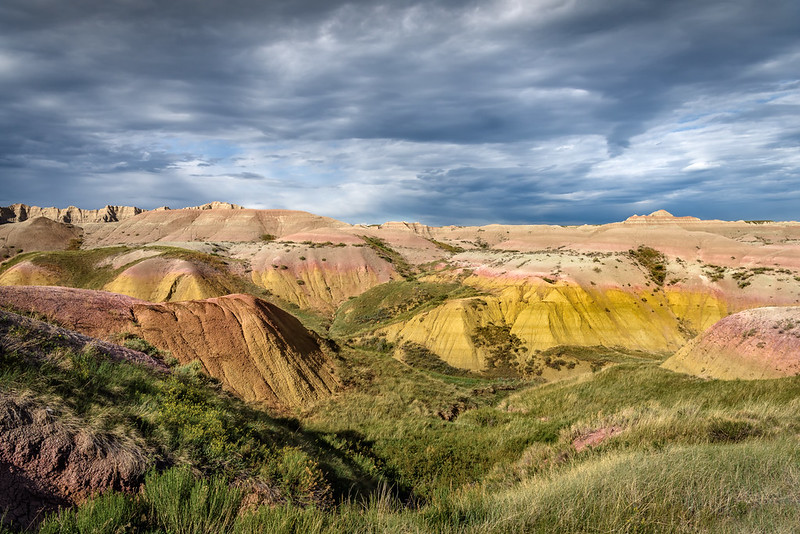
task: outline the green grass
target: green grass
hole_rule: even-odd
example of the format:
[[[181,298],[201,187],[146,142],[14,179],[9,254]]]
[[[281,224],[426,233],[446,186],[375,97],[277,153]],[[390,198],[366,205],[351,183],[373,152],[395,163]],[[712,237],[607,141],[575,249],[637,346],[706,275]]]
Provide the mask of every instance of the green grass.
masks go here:
[[[556,347],[547,354],[605,363],[601,370],[549,384],[475,376],[451,376],[436,367],[409,366],[385,352],[342,346],[338,366],[343,389],[334,397],[311,408],[296,421],[276,419],[220,392],[218,385],[189,366],[169,376],[105,361],[97,356],[61,353],[56,340],[42,339],[47,355],[39,360],[6,351],[0,359],[0,388],[34,394],[93,427],[139,440],[164,465],[191,465],[205,476],[181,470],[147,476],[142,494],[100,498],[50,520],[65,532],[116,532],[126,525],[139,531],[222,532],[609,532],[793,532],[800,517],[800,377],[752,381],[705,380],[664,370],[654,356],[599,348]],[[238,508],[240,481],[260,481],[281,497],[246,510]],[[573,443],[604,430],[606,438],[578,452]],[[6,327],[6,339],[30,339],[31,333]],[[176,495],[199,495],[191,506]]]
[[[392,476],[393,486],[378,486],[373,493],[345,499],[333,508],[309,507],[298,501],[240,511],[235,519],[227,512],[218,515],[229,519],[215,526],[221,532],[470,532],[481,533],[518,531],[533,532],[792,532],[800,518],[800,454],[796,413],[800,405],[800,378],[746,382],[705,381],[664,371],[647,362],[621,364],[584,377],[506,394],[487,393],[503,383],[479,378],[459,385],[443,383],[435,373],[412,369],[382,354],[345,349],[347,393],[307,415],[304,431],[317,432],[333,447],[346,452],[354,461],[385,462],[381,469]],[[180,499],[168,499],[190,491],[166,485],[162,510],[152,509],[149,477],[142,496],[129,496],[128,506],[109,499],[108,507],[121,510],[119,522],[131,521],[129,511],[150,505],[146,528],[166,528],[163,517],[179,517],[184,524],[209,516],[204,505],[177,510]],[[584,431],[606,425],[622,426],[623,431],[595,448],[576,453],[570,441]],[[466,394],[475,403],[452,422],[443,421],[434,411]],[[221,506],[232,511],[239,495],[216,479],[202,483],[216,486]],[[168,473],[193,489],[200,482],[185,472]],[[93,515],[106,521],[116,513],[92,511]],[[86,514],[87,504],[72,513]]]
[[[151,464],[168,465],[189,464],[206,473],[262,480],[276,488],[283,498],[303,502],[327,502],[338,495],[368,491],[378,483],[383,474],[365,455],[359,463],[327,443],[338,438],[302,430],[296,420],[277,418],[247,405],[222,391],[219,382],[199,371],[199,366],[191,364],[177,368],[171,373],[162,373],[132,364],[115,362],[96,352],[77,352],[67,347],[62,339],[12,325],[5,319],[0,322],[0,390],[19,396],[28,395],[53,408],[91,431],[134,442],[142,449],[148,451]],[[352,448],[364,447],[359,441],[349,436]]]
[[[426,505],[409,507],[385,490],[364,501],[349,500],[333,510],[286,505],[257,507],[233,517],[239,498],[237,491],[214,481],[203,481],[175,469],[159,478],[179,478],[181,483],[165,485],[165,495],[157,497],[161,506],[153,506],[153,478],[148,478],[142,496],[106,496],[48,520],[41,532],[121,532],[108,526],[128,525],[144,530],[158,525],[170,532],[301,533],[341,533],[410,532],[460,533],[553,532],[588,533],[694,533],[795,532],[800,516],[800,443],[794,440],[779,443],[756,441],[738,444],[671,447],[660,451],[594,455],[580,464],[554,469],[498,492],[476,487],[437,493]],[[150,513],[137,518],[132,512],[149,505]],[[199,495],[198,501],[168,497]],[[66,528],[80,521],[83,530]]]
[[[377,253],[379,257],[392,264],[396,271],[407,280],[413,279],[416,273],[416,269],[405,260],[402,255],[389,246],[384,240],[376,237],[362,235],[361,237],[367,245]]]
[[[456,283],[444,283],[409,281],[395,281],[379,285],[344,303],[337,312],[329,333],[334,337],[342,338],[373,330],[379,327],[409,319],[415,315],[434,308],[448,299],[469,297],[479,294],[476,290]]]

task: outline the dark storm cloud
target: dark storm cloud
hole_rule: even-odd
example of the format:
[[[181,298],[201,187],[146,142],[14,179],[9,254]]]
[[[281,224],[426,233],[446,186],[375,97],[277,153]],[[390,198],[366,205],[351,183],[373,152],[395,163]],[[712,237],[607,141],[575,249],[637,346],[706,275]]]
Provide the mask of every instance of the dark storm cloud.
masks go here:
[[[193,204],[219,199],[260,207],[300,208],[357,222],[411,217],[432,223],[511,222],[601,222],[660,207],[701,216],[763,218],[765,213],[797,218],[786,199],[799,186],[800,50],[800,4],[793,1],[539,1],[401,2],[142,0],[6,0],[0,6],[0,201],[95,207],[106,203]],[[752,190],[754,179],[774,184],[769,194]],[[724,203],[696,201],[705,195]]]

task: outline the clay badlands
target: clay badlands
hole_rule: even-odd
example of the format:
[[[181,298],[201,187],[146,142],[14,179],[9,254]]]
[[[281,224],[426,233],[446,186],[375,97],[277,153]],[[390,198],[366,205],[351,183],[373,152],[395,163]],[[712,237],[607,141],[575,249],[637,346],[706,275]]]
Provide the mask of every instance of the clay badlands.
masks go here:
[[[655,362],[664,371],[697,380],[772,379],[800,375],[800,222],[701,220],[660,211],[601,226],[494,225],[433,227],[407,221],[360,226],[300,211],[248,209],[217,202],[193,208],[148,210],[112,205],[100,210],[42,208],[16,204],[0,210],[0,304],[6,321],[32,321],[25,328],[61,328],[71,340],[119,347],[116,359],[142,362],[151,357],[121,346],[132,339],[154,348],[155,360],[147,365],[169,374],[174,366],[193,365],[219,383],[223,391],[257,409],[282,416],[311,417],[357,393],[370,364],[352,362],[347,354],[384,354],[400,368],[450,376],[456,380],[492,381],[491,395],[497,395],[499,379],[511,390],[527,391],[549,384],[578,384],[634,362]],[[11,466],[49,509],[76,502],[104,485],[96,480],[63,482],[63,472],[53,472],[6,447],[0,447],[0,466]],[[582,439],[572,452],[623,436],[626,424],[595,422],[599,433],[553,439]],[[482,404],[467,395],[432,413],[448,423]],[[129,491],[147,463],[138,457],[120,482],[105,485]],[[494,409],[512,412],[524,403],[513,397],[493,397]],[[21,426],[0,417],[5,432]],[[17,524],[38,523],[20,511]]]
[[[434,283],[456,283],[473,290],[474,296],[447,298],[395,320],[362,323],[347,332],[357,336],[380,336],[399,347],[408,342],[421,345],[452,366],[473,371],[485,370],[493,346],[476,342],[476,331],[492,326],[505,328],[523,344],[514,354],[515,364],[523,365],[538,353],[559,346],[602,346],[667,353],[676,351],[723,318],[751,308],[800,306],[800,224],[794,222],[738,221],[705,221],[690,217],[675,217],[663,210],[602,226],[531,226],[435,227],[397,221],[373,226],[354,225],[304,212],[277,210],[251,210],[219,202],[187,209],[145,211],[134,207],[108,206],[102,210],[39,208],[17,204],[0,210],[7,224],[0,226],[0,253],[6,259],[0,274],[0,286],[70,286],[97,289],[152,302],[201,301],[250,289],[290,306],[317,314],[336,330],[358,311],[347,302],[382,284],[410,279]],[[91,283],[62,265],[46,252],[71,249],[86,253]],[[27,302],[35,309],[37,299],[15,299],[13,290],[3,290],[0,298],[18,307]],[[750,356],[769,368],[770,340]],[[76,307],[84,296],[69,296],[65,301]],[[159,340],[165,350],[174,348],[175,341]],[[198,254],[177,254],[178,249]]]

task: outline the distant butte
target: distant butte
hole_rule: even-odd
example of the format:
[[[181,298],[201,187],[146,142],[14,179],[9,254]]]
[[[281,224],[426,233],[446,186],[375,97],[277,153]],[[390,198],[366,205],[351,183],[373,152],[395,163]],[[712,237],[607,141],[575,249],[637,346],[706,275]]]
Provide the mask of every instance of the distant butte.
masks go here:
[[[696,217],[687,216],[681,217],[677,217],[665,210],[661,209],[651,213],[648,215],[634,215],[626,219],[623,223],[677,223],[698,222],[702,222],[702,220]]]
[[[16,222],[22,222],[39,217],[44,217],[58,222],[78,224],[112,222],[120,222],[147,211],[163,211],[172,209],[166,206],[151,210],[147,210],[132,206],[119,206],[107,205],[103,208],[95,210],[82,209],[72,206],[65,208],[30,206],[19,202],[6,207],[0,207],[0,224]],[[232,203],[214,201],[203,205],[184,208],[191,210],[232,209],[244,209],[243,207]]]

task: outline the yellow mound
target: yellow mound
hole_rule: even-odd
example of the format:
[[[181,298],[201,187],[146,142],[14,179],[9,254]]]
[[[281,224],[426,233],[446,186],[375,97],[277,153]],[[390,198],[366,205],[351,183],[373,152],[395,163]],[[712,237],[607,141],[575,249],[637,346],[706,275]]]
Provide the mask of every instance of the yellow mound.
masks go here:
[[[329,313],[335,311],[338,306],[352,296],[358,295],[375,286],[400,277],[390,263],[379,257],[373,250],[366,247],[298,247],[287,250],[278,245],[263,247],[252,260],[252,281],[278,296],[303,308],[310,308]]]
[[[690,334],[686,327],[701,328],[725,315],[727,306],[709,293],[627,291],[620,288],[587,289],[575,284],[542,282],[538,284],[509,285],[497,295],[451,301],[402,323],[391,325],[382,330],[390,341],[401,343],[407,341],[422,344],[451,365],[472,370],[485,370],[490,347],[475,345],[476,328],[494,324],[510,327],[510,333],[522,340],[526,349],[518,358],[523,361],[534,352],[562,345],[620,347],[651,352],[674,351],[684,344]]]
[[[186,260],[156,257],[146,259],[124,270],[103,288],[107,291],[118,293],[153,302],[196,300],[224,295],[236,290],[216,271]]]

